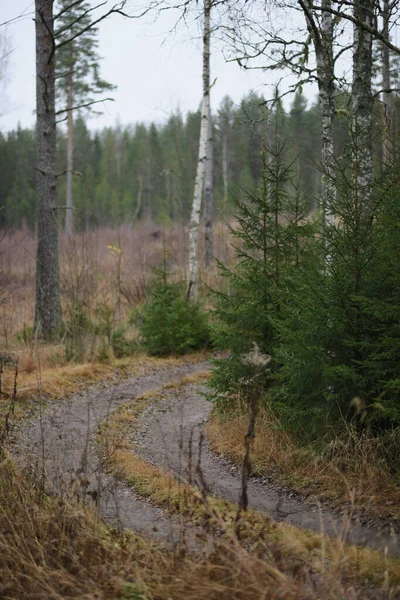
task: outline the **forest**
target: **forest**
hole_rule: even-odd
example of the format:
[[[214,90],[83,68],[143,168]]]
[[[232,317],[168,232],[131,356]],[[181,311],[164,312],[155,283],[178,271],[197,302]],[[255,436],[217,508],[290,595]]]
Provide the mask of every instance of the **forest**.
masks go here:
[[[18,125],[0,133],[0,598],[121,598],[125,600],[400,599],[400,176],[398,0],[304,0],[183,3],[172,6],[162,0],[139,7],[125,1],[35,0],[31,14],[35,37],[36,101],[35,128]],[[123,123],[96,129],[91,118],[111,98],[117,87],[103,78],[99,28],[112,18],[132,23],[173,10],[182,21],[194,18],[200,36],[202,97],[197,110],[172,110],[163,121]],[[280,81],[264,91],[250,89],[237,104],[228,94],[215,106],[212,53],[218,52],[242,70],[258,69],[267,80],[276,73],[291,76],[289,86]],[[9,70],[5,43],[0,78]],[[306,89],[312,83],[318,93],[312,100]]]
[[[123,223],[133,224],[147,215],[156,221],[163,217],[187,222],[190,216],[192,188],[196,170],[200,124],[200,111],[183,116],[178,112],[170,116],[162,126],[139,124],[125,127],[119,126],[94,133],[88,130],[83,117],[78,117],[74,126],[74,163],[78,174],[73,181],[76,230],[83,231],[106,225],[117,227]],[[264,134],[266,116],[265,99],[251,91],[238,108],[229,97],[225,98],[218,109],[214,122],[214,211],[216,217],[232,212],[233,199],[243,197],[245,191],[254,190],[261,180],[260,150]],[[36,201],[34,169],[35,159],[35,131],[17,129],[1,137],[1,154],[4,167],[1,188],[2,206],[7,207],[1,216],[3,228],[18,229],[25,226],[34,231]],[[317,105],[307,109],[306,97],[298,92],[289,112],[280,126],[291,147],[288,160],[299,158],[299,171],[303,192],[309,199],[311,209],[320,176],[316,165],[320,144]],[[58,173],[65,171],[67,142],[65,133],[61,130],[58,136]],[[62,205],[66,190],[65,174],[58,184],[58,203]]]

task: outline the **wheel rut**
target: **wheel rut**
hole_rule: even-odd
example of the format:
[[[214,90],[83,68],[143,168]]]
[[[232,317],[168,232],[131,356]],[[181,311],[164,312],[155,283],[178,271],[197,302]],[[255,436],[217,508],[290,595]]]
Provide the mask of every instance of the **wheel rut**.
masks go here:
[[[163,545],[174,546],[189,538],[189,544],[196,544],[196,529],[190,530],[179,516],[171,516],[136,494],[131,488],[121,484],[105,473],[96,451],[94,437],[99,425],[122,404],[145,393],[158,390],[162,386],[170,382],[179,381],[183,376],[207,369],[207,364],[203,362],[189,361],[166,366],[143,368],[141,373],[117,385],[90,389],[85,393],[78,394],[46,409],[43,413],[24,425],[14,436],[11,442],[11,450],[20,465],[30,469],[35,478],[44,476],[50,488],[50,493],[55,493],[66,499],[78,497],[96,502],[101,517],[110,524],[146,535]]]
[[[206,389],[192,383],[183,389],[169,391],[163,402],[149,407],[142,413],[139,426],[136,430],[132,441],[135,454],[155,465],[169,469],[182,479],[190,480],[202,487],[195,470],[199,460],[199,448],[201,432],[212,408],[211,404],[205,398],[203,393]],[[371,547],[380,550],[387,550],[390,555],[400,555],[399,536],[364,526],[351,523],[342,516],[303,499],[281,491],[257,478],[251,478],[248,483],[249,508],[266,513],[276,521],[283,521],[295,526],[341,538],[352,544]],[[237,503],[240,496],[242,483],[240,471],[227,461],[215,455],[203,441],[201,449],[201,471],[209,491],[215,496]]]
[[[24,425],[14,438],[10,448],[20,464],[31,469],[36,476],[44,473],[52,491],[63,497],[78,496],[94,500],[98,504],[99,513],[108,523],[147,535],[159,543],[169,546],[179,544],[183,537],[195,546],[198,530],[187,526],[178,516],[171,516],[136,494],[133,490],[105,473],[96,452],[94,437],[99,425],[121,405],[145,393],[155,391],[167,383],[179,381],[184,376],[206,370],[208,366],[205,362],[189,362],[182,364],[144,368],[142,372],[120,384],[88,390],[47,409],[42,414]],[[155,405],[149,404],[142,414],[132,441],[135,453],[156,466],[167,468],[180,477],[196,482],[195,467],[199,460],[198,455],[201,432],[212,408],[203,395],[204,388],[195,384],[189,384],[182,388],[168,390],[163,401]],[[390,555],[400,556],[400,548],[397,536],[352,523],[344,523],[343,518],[325,509],[277,491],[267,483],[251,478],[248,484],[249,507],[268,514],[275,520],[334,536],[344,537],[348,542],[388,551]],[[201,470],[211,494],[237,503],[241,490],[241,475],[228,462],[213,454],[205,442],[201,451]]]

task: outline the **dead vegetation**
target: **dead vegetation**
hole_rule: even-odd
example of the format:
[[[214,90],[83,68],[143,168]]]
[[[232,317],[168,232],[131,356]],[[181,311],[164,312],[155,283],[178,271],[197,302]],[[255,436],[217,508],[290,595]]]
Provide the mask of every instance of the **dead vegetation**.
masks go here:
[[[384,446],[380,440],[367,434],[361,435],[347,426],[341,437],[320,443],[316,447],[310,446],[302,447],[295,443],[272,409],[265,405],[258,413],[252,451],[252,470],[254,474],[269,477],[273,480],[329,502],[331,505],[345,507],[351,505],[359,514],[367,517],[378,517],[400,527],[400,489],[399,482],[394,473],[390,472]],[[243,439],[247,431],[249,418],[248,409],[239,403],[225,414],[214,410],[206,428],[207,438],[215,452],[238,463],[242,462],[244,455]],[[400,441],[393,436],[393,444],[400,444]]]
[[[187,259],[188,247],[186,226],[182,223],[161,226],[147,218],[134,227],[127,225],[115,229],[103,228],[70,236],[60,235],[61,292],[64,316],[78,301],[90,314],[106,308],[112,311],[117,325],[127,320],[130,310],[146,297],[148,282],[155,268],[160,268],[164,263],[173,277],[187,281]],[[0,239],[0,344],[7,348],[15,344],[15,335],[33,326],[34,316],[36,239],[29,231],[19,231],[14,233],[4,233]],[[222,223],[216,223],[214,229],[214,253],[222,262],[230,262],[232,254],[227,231]],[[205,269],[202,263],[201,278],[204,284],[214,286],[219,276],[215,269]],[[19,346],[29,343],[27,337],[22,336]],[[200,248],[200,256],[204,256],[204,248]]]
[[[0,475],[0,596],[5,599],[79,598],[86,599],[164,600],[170,598],[176,600],[198,600],[310,599],[324,598],[395,599],[400,590],[393,574],[395,562],[371,551],[360,553],[355,549],[345,552],[338,546],[328,561],[321,558],[321,547],[308,541],[308,546],[294,530],[284,545],[280,536],[271,535],[264,539],[260,535],[243,545],[232,535],[217,539],[211,552],[188,553],[182,547],[174,551],[163,550],[133,534],[117,531],[103,525],[92,509],[77,502],[67,503],[52,495],[48,495],[24,474],[17,470],[7,455],[3,454]]]
[[[260,549],[265,561],[264,551],[275,562],[277,555],[297,564],[300,570],[318,573],[318,577],[331,579],[332,589],[323,588],[327,598],[349,597],[339,594],[344,592],[342,576],[354,578],[353,584],[354,597],[364,597],[362,589],[368,582],[376,584],[385,570],[393,594],[400,575],[400,562],[371,549],[347,546],[344,539],[331,540],[322,535],[299,529],[283,523],[274,523],[265,515],[249,510],[238,520],[238,508],[226,500],[212,498],[202,490],[177,479],[171,472],[158,468],[135,456],[131,442],[132,432],[144,407],[162,400],[164,392],[160,390],[157,394],[149,394],[119,408],[100,428],[98,440],[103,452],[103,461],[115,476],[132,486],[139,493],[170,512],[182,514],[192,523],[204,526],[230,548],[240,547],[240,552],[246,553],[247,560],[253,560]],[[305,594],[301,584],[297,589],[298,597],[313,597],[309,589]],[[196,378],[203,378],[206,374],[198,374]],[[237,536],[240,525],[240,543]],[[254,597],[276,597],[263,595]]]
[[[80,598],[121,598],[127,600],[223,600],[348,598],[392,600],[400,595],[400,563],[372,550],[346,547],[341,539],[331,542],[318,535],[274,523],[249,510],[241,523],[242,541],[237,540],[236,508],[225,501],[214,501],[162,471],[133,456],[126,435],[126,428],[135,426],[144,398],[135,404],[122,408],[107,422],[104,452],[112,469],[155,503],[173,512],[179,512],[204,527],[204,552],[190,553],[183,546],[175,552],[164,550],[130,533],[116,531],[104,525],[92,507],[84,506],[77,499],[67,503],[52,494],[16,467],[5,451],[0,451],[0,597],[5,599]],[[42,401],[66,397],[98,382],[114,382],[124,377],[142,373],[156,365],[169,365],[177,359],[151,359],[138,354],[133,358],[116,359],[113,355],[80,363],[66,361],[64,345],[37,345],[29,333],[33,323],[35,241],[29,234],[21,232],[3,237],[0,244],[0,267],[5,275],[0,300],[0,349],[18,356],[18,392],[11,415],[9,411],[15,383],[14,365],[4,363],[0,401],[0,427],[6,414],[16,421],[31,415]],[[111,311],[114,327],[127,318],[130,308],[145,297],[150,268],[161,264],[166,246],[168,268],[185,279],[185,235],[181,224],[162,230],[148,221],[139,229],[104,230],[75,236],[69,242],[62,237],[63,269],[62,276],[64,313],[78,300],[90,314],[105,306]],[[318,493],[331,489],[347,490],[338,470],[339,462],[332,468],[303,457],[279,427],[269,433],[270,417],[262,414],[265,425],[257,431],[253,453],[254,465],[258,472],[277,472],[279,465],[286,464],[284,474],[293,468],[292,483],[315,480]],[[219,434],[219,450],[240,461],[243,455],[243,437],[248,425],[247,416],[236,416],[224,422],[213,418],[208,431],[210,439]],[[361,470],[365,496],[378,505],[384,493],[393,501],[392,489],[376,463],[369,472]],[[229,248],[224,234],[217,229],[215,240],[216,255],[224,262],[229,262]],[[208,552],[206,539],[210,530],[216,534],[212,553]],[[203,281],[214,286],[216,274],[203,272]],[[340,448],[332,448],[332,453],[339,456]],[[192,382],[206,375],[192,376]]]

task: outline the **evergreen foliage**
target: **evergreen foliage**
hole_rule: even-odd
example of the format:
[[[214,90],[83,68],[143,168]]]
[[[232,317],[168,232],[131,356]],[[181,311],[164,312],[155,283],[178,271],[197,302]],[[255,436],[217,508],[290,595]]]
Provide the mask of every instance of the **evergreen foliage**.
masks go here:
[[[275,130],[272,134],[273,139],[266,144],[260,161],[263,170],[261,187],[254,193],[249,192],[245,201],[237,201],[236,228],[230,227],[230,231],[235,240],[236,259],[234,270],[219,263],[220,274],[226,281],[226,291],[215,291],[217,324],[213,331],[214,344],[220,349],[229,349],[229,356],[215,360],[211,381],[214,392],[211,396],[217,399],[238,391],[245,380],[251,377],[251,369],[243,358],[255,342],[261,353],[272,357],[271,370],[267,380],[271,383],[278,368],[277,345],[282,302],[292,287],[292,271],[299,269],[307,250],[307,238],[311,236],[312,226],[304,221],[307,211],[304,201],[296,188],[292,166],[287,164],[287,149],[279,134],[279,125],[282,113],[278,108],[275,114]]]
[[[314,428],[314,433],[343,419],[356,421],[361,427],[370,424],[376,430],[400,424],[399,308],[400,240],[398,190],[389,180],[394,176],[391,172],[380,185],[376,183],[373,204],[370,210],[355,201],[355,192],[347,180],[342,184],[336,207],[337,225],[331,228],[325,241],[321,239],[315,242],[317,255],[322,256],[326,245],[329,258],[323,270],[316,266],[300,274],[291,302],[285,304],[285,318],[281,321],[280,342],[281,369],[275,398],[283,412],[290,421],[304,424],[305,420]]]
[[[226,283],[224,290],[216,291],[216,324],[213,331],[216,347],[230,351],[229,355],[216,360],[211,382],[213,390],[211,395],[223,408],[233,394],[245,395],[246,383],[251,380],[251,372],[244,358],[255,341],[262,353],[273,358],[263,381],[270,400],[293,429],[313,438],[342,421],[353,421],[360,428],[370,427],[377,431],[400,425],[399,286],[400,260],[399,195],[398,174],[395,168],[389,169],[375,182],[372,198],[367,205],[357,188],[357,178],[344,158],[356,152],[355,148],[345,146],[337,166],[335,180],[337,195],[332,210],[336,221],[328,226],[316,211],[313,219],[307,217],[309,202],[300,194],[301,182],[290,173],[289,158],[294,148],[286,150],[279,134],[285,126],[275,125],[275,138],[264,153],[262,185],[245,200],[237,200],[237,225],[230,232],[237,241],[235,269],[219,264],[220,272]]]
[[[200,112],[189,113],[186,118],[177,110],[163,126],[139,124],[124,127],[118,124],[98,132],[89,131],[83,114],[77,114],[74,120],[74,170],[77,174],[73,177],[74,227],[78,232],[100,226],[117,226],[123,222],[134,222],[146,215],[156,219],[161,212],[171,218],[188,220],[197,160]],[[223,100],[214,120],[214,193],[216,213],[232,210],[232,198],[245,199],[245,190],[253,193],[260,185],[263,169],[259,159],[264,127],[264,98],[251,93],[237,106],[227,97]],[[5,207],[0,213],[0,227],[34,227],[36,198],[35,183],[35,131],[20,128],[0,136],[0,156],[2,167],[0,174],[0,205]],[[303,97],[297,98],[294,108],[279,125],[281,137],[290,140],[286,159],[289,164],[300,154],[299,180],[304,194],[311,206],[319,184],[319,176],[315,164],[319,151],[319,120],[318,107],[312,106],[307,109]],[[57,173],[65,173],[67,161],[67,142],[65,129],[58,127]],[[61,206],[65,206],[66,176],[58,177],[58,201]],[[60,94],[67,82],[65,77],[59,80]],[[60,102],[60,108],[65,108],[65,94]],[[90,93],[89,98],[96,97]]]
[[[68,95],[72,93],[73,107],[85,105],[85,110],[92,110],[90,103],[94,102],[97,94],[107,90],[111,90],[115,87],[101,78],[99,72],[99,62],[100,58],[97,51],[98,45],[97,37],[98,33],[98,27],[90,27],[91,21],[90,5],[87,1],[73,3],[69,0],[59,0],[58,5],[60,16],[57,20],[57,29],[56,33],[57,41],[56,63],[57,95],[63,109],[68,105]]]
[[[208,346],[210,340],[208,323],[206,314],[199,305],[188,301],[184,295],[185,286],[180,283],[168,283],[165,269],[157,274],[151,285],[148,299],[139,315],[138,322],[144,346],[149,354],[154,355],[183,354],[187,352]]]

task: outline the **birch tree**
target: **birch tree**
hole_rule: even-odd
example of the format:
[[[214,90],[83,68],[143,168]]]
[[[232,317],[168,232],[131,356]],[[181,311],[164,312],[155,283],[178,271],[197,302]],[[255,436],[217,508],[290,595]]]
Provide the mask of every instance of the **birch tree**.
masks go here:
[[[321,164],[323,173],[321,183],[321,198],[324,215],[325,225],[331,225],[333,221],[333,210],[336,192],[335,185],[334,127],[335,105],[335,65],[333,49],[333,41],[334,27],[332,15],[329,11],[331,4],[331,0],[322,0],[322,11],[319,24],[313,12],[311,0],[298,0],[305,15],[308,31],[313,42],[316,60],[316,72],[318,85],[321,120]]]
[[[372,171],[372,110],[373,106],[372,89],[372,43],[373,37],[370,31],[373,29],[376,5],[374,0],[354,0],[353,16],[355,21],[353,27],[354,34],[352,100],[352,132],[354,149],[353,154],[353,165],[355,196],[355,201],[366,207],[369,203],[372,191],[373,176]]]
[[[201,124],[199,146],[199,152],[194,192],[189,229],[189,279],[188,298],[195,303],[198,299],[199,277],[199,231],[201,219],[201,207],[204,187],[207,153],[207,143],[209,127],[210,113],[210,18],[212,4],[212,0],[204,0],[203,47],[203,95],[201,107]]]
[[[382,66],[382,123],[383,127],[382,136],[382,157],[383,165],[387,167],[392,164],[394,157],[393,122],[393,110],[392,101],[390,93],[391,85],[390,62],[390,52],[389,48],[385,42],[381,42]],[[382,15],[383,25],[382,32],[387,41],[389,41],[390,9],[388,0],[383,1]]]
[[[53,11],[53,0],[35,0],[36,63],[36,108],[37,122],[36,129],[37,141],[36,162],[37,184],[37,256],[35,330],[39,330],[47,341],[53,337],[60,323],[61,313],[59,274],[57,206],[56,143],[54,58]]]
[[[204,209],[205,231],[205,263],[208,267],[212,265],[213,261],[213,211],[214,197],[213,174],[213,130],[211,117],[209,114],[208,127],[208,132],[205,179],[204,198],[205,211]]]

